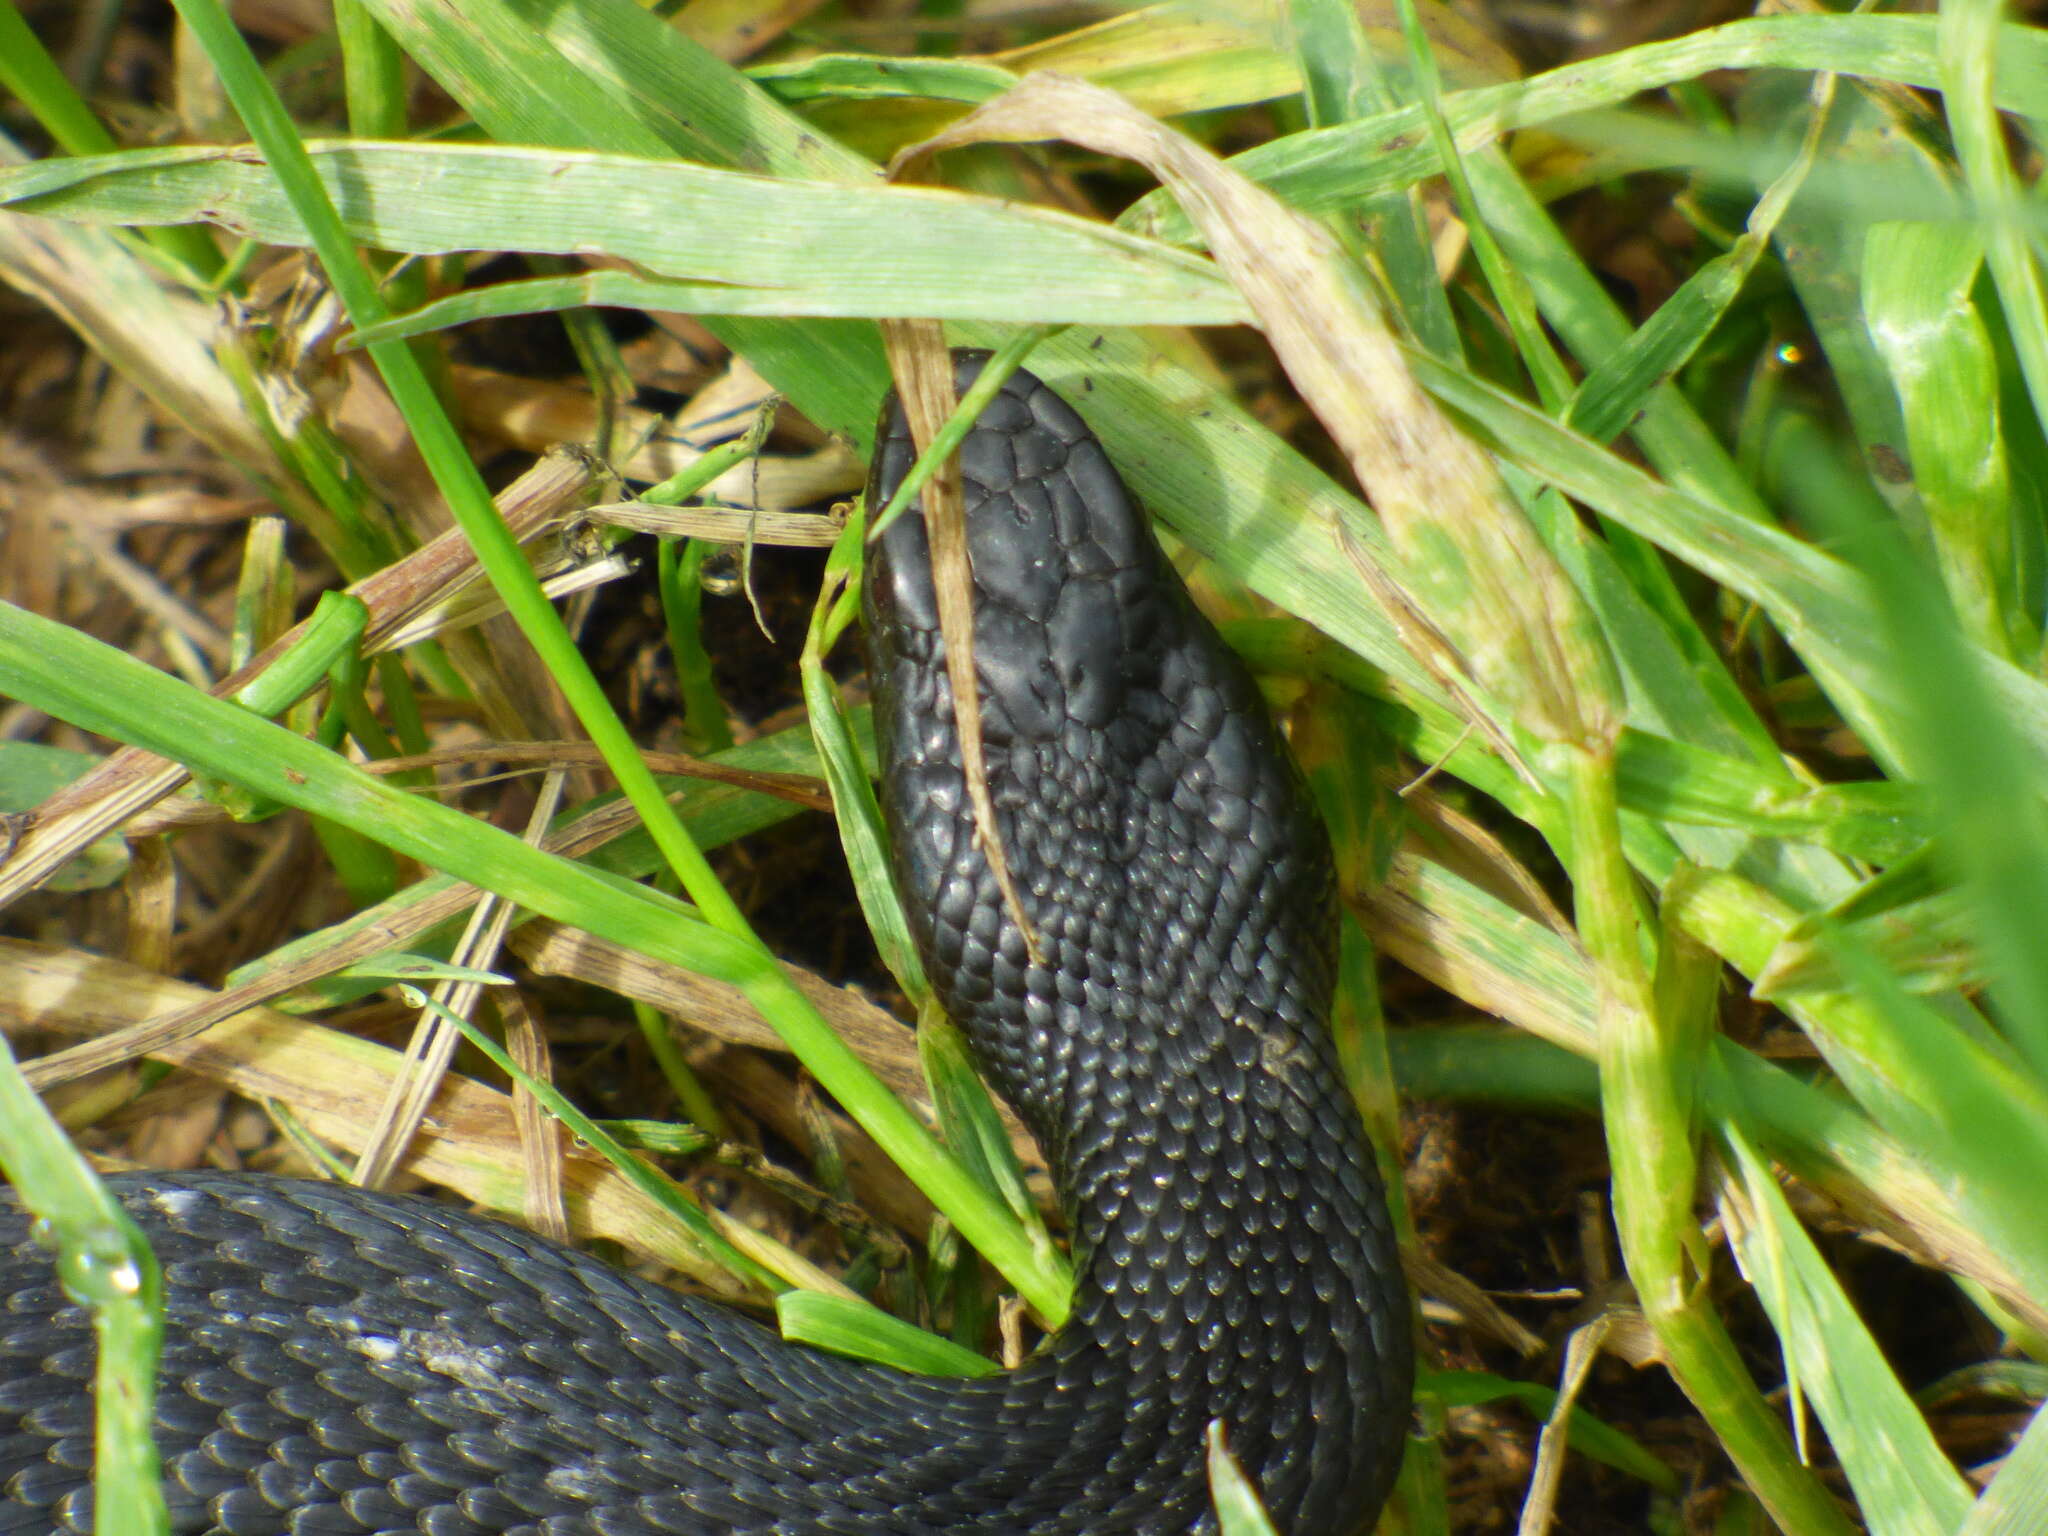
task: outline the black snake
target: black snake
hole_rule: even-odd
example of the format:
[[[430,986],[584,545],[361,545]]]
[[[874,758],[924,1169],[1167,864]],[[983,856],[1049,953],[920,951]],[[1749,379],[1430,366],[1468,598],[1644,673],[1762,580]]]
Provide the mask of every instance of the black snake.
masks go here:
[[[1335,911],[1326,839],[1251,679],[1190,602],[1094,437],[1061,398],[1023,372],[1009,379],[963,444],[987,774],[1004,846],[1042,949],[1033,960],[979,850],[963,783],[921,517],[905,516],[874,546],[865,590],[884,795],[900,886],[929,975],[992,1079],[1040,1138],[1063,1195],[1079,1278],[1071,1320],[1017,1371],[977,1381],[914,1377],[792,1346],[751,1322],[499,1223],[426,1201],[325,1184],[206,1172],[123,1176],[109,1181],[146,1230],[165,1271],[169,1326],[156,1419],[175,1531],[651,1536],[655,1533],[1174,1533],[1212,1529],[1204,1428],[1218,1418],[1285,1534],[1312,1536],[1368,1528],[1396,1473],[1409,1414],[1410,1313],[1374,1165],[1327,1036]],[[15,1206],[0,1195],[0,1533],[89,1530],[92,1335]],[[887,412],[867,502],[880,509],[915,457],[900,408]],[[982,354],[959,355],[960,387],[978,375]]]

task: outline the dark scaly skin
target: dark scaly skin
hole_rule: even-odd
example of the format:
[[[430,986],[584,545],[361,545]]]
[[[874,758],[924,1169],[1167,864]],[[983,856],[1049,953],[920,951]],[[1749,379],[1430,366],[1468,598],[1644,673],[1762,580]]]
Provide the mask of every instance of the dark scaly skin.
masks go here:
[[[1069,1325],[1015,1373],[975,1382],[914,1378],[789,1346],[756,1325],[498,1223],[427,1202],[318,1184],[201,1172],[110,1180],[145,1227],[165,1267],[171,1326],[157,1412],[176,1531],[237,1533],[891,1533],[1173,1533],[1212,1529],[1201,1436],[1219,1416],[1285,1533],[1318,1536],[1368,1527],[1398,1467],[1410,1386],[1409,1313],[1378,1184],[1325,1031],[1334,948],[1331,879],[1324,836],[1249,678],[1188,601],[1091,434],[1048,388],[1020,372],[964,444],[990,790],[1047,962],[1031,964],[972,839],[919,518],[906,516],[877,546],[866,588],[885,790],[900,885],[928,971],[998,1087],[1030,1122],[1052,1160],[1074,1235],[1079,1284]],[[89,1529],[91,1335],[12,1206],[0,1201],[0,1533]],[[900,410],[889,413],[868,498],[879,508],[913,458]],[[962,389],[982,359],[960,356]]]

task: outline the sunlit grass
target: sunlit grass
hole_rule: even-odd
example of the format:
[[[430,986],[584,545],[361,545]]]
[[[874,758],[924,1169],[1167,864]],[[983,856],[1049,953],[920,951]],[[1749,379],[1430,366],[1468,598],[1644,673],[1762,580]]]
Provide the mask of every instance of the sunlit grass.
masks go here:
[[[1113,25],[1078,67],[1158,112],[1220,112],[1303,89],[1300,122],[1232,164],[1336,232],[1326,251],[1295,240],[1290,216],[1236,232],[1253,252],[1233,287],[1164,193],[1139,199],[1112,228],[1018,206],[1002,160],[965,150],[943,164],[977,200],[882,185],[873,162],[1002,92],[998,63],[785,53],[748,76],[629,0],[350,0],[338,8],[354,124],[392,143],[302,145],[212,0],[179,3],[263,146],[265,163],[186,150],[112,151],[0,2],[6,81],[71,155],[0,171],[0,204],[49,219],[119,292],[220,270],[194,219],[315,250],[375,354],[427,462],[592,735],[613,754],[692,910],[384,789],[314,744],[10,613],[0,631],[0,688],[74,722],[160,751],[607,937],[736,983],[1048,1318],[1058,1316],[1060,1272],[1006,1177],[977,1178],[858,1075],[762,952],[637,760],[497,520],[432,387],[439,326],[598,301],[690,309],[813,422],[865,450],[886,378],[874,317],[945,315],[960,343],[998,345],[1026,322],[1063,326],[1029,361],[1087,415],[1154,514],[1210,565],[1214,588],[1267,598],[1290,620],[1237,611],[1247,652],[1322,724],[1297,732],[1332,819],[1358,925],[1398,960],[1516,1030],[1386,1040],[1360,967],[1345,1013],[1352,1059],[1399,1063],[1411,1094],[1576,1105],[1604,1116],[1621,1253],[1669,1367],[1762,1506],[1794,1532],[1850,1529],[1815,1460],[1839,1467],[1862,1522],[1878,1532],[1978,1529],[1974,1497],[1781,1189],[1785,1175],[1941,1272],[2015,1353],[2048,1339],[2048,873],[2043,790],[2048,351],[2025,126],[2048,119],[2048,38],[1973,0],[1934,16],[1773,15],[1521,81],[1489,79],[1498,58],[1425,7],[1406,32],[1358,29],[1343,6],[1295,5],[1301,60],[1266,32],[1216,23],[1178,50],[1145,46],[1164,15]],[[253,469],[351,577],[387,562],[400,536],[329,438],[282,433],[222,363],[154,373],[113,305],[70,317],[171,411]],[[1128,328],[1260,319],[1293,367],[1267,292],[1301,287],[1300,252],[1373,301],[1320,337],[1340,366],[1295,381],[1389,521],[1222,391],[1186,342]],[[1653,314],[1626,315],[1553,217],[1544,193],[1599,182],[1624,199],[1647,170],[1685,180],[1697,262]],[[1466,507],[1420,501],[1345,426],[1389,405],[1340,384],[1378,313],[1426,400],[1402,424],[1463,433],[1489,451],[1499,482]],[[355,250],[628,254],[642,273],[554,276],[437,303],[417,271],[384,288]],[[1729,989],[1754,986],[1804,1035],[1821,1065],[1802,1076],[1753,1054],[1719,1027]],[[468,144],[405,144],[400,57],[427,71],[464,114]],[[1434,791],[1388,795],[1426,766],[1456,782],[1495,837],[1469,847],[1403,833],[1431,819]],[[1728,1334],[1729,1251],[1777,1332],[1785,1373],[1764,1379]],[[900,955],[869,807],[841,811],[865,907]],[[1433,1446],[1419,1441],[1401,1495],[1410,1530],[1447,1528]],[[387,700],[444,689],[470,660],[417,649],[381,683]],[[1498,1384],[1427,1377],[1424,1423]],[[1810,1408],[1832,1457],[1801,1457],[1779,1382]],[[820,747],[843,792],[859,766],[835,708]],[[25,1187],[71,1211],[62,1182],[32,1178],[7,1124],[0,1150]],[[1570,884],[1561,928],[1539,910],[1551,874]],[[814,664],[806,696],[822,717],[830,692]],[[2025,1497],[1994,1480],[1985,1512]],[[602,332],[582,353],[601,383]],[[1385,737],[1358,749],[1360,714]]]

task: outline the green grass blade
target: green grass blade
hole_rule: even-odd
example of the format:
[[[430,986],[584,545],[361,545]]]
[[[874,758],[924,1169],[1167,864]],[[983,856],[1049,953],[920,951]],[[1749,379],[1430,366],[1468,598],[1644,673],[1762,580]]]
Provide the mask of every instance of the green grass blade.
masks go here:
[[[1941,1198],[1968,1232],[1967,1246],[1986,1245],[1999,1254],[2018,1293],[2039,1309],[2048,1298],[2048,1240],[2039,1223],[2039,1190],[2048,1179],[2048,1095],[2002,1043],[1956,1025],[1940,1007],[1908,995],[1898,981],[1866,958],[1854,972],[1854,991],[1829,978],[1805,986],[1780,985],[1772,999],[1796,1019],[1864,1110],[1929,1169],[1942,1170],[1947,1191]],[[1800,930],[1791,912],[1759,887],[1733,874],[1701,873],[1675,904],[1675,918],[1750,976],[1766,973],[1783,938]],[[1837,964],[1856,964],[1861,952],[1838,938]]]
[[[1332,227],[1355,261],[1375,261],[1385,273],[1389,300],[1420,345],[1443,357],[1460,355],[1462,346],[1415,192],[1406,188],[1377,193],[1361,200],[1355,209],[1333,210]],[[1398,105],[1403,96],[1373,51],[1357,8],[1343,0],[1292,0],[1289,9],[1297,66],[1302,76],[1304,100],[1312,127],[1331,127]],[[1370,232],[1369,250],[1361,236]]]
[[[364,0],[410,55],[502,145],[539,145],[656,158],[679,154],[722,168],[819,180],[872,183],[875,169],[630,0],[586,0],[574,8],[468,0],[446,7],[421,0]],[[890,382],[877,334],[868,322],[727,316],[707,325],[823,430],[841,435],[866,450],[874,427],[874,405]],[[596,25],[611,41],[593,48],[587,32]],[[679,102],[692,105],[687,123],[676,108]]]
[[[1020,1234],[1007,1212],[947,1156],[913,1115],[881,1086],[774,963],[675,816],[507,530],[455,430],[411,352],[401,343],[384,343],[369,349],[429,468],[503,601],[555,677],[688,894],[713,927],[750,958],[731,978],[782,1032],[820,1081],[933,1199],[1049,1320],[1064,1317],[1069,1288],[1065,1274]],[[194,27],[312,240],[352,319],[363,325],[384,318],[383,302],[358,261],[293,128],[217,0],[181,0],[181,12]]]
[[[713,547],[698,539],[661,539],[657,555],[657,582],[682,711],[682,735],[690,749],[708,754],[728,749],[733,745],[731,723],[723,700],[717,690],[710,656],[704,644],[701,617],[704,565]]]
[[[2008,1455],[1968,1517],[1956,1529],[1956,1536],[2028,1536],[2038,1525],[2042,1508],[2048,1508],[2048,1409],[2037,1409],[2019,1443]]]
[[[115,151],[119,146],[26,23],[13,0],[0,0],[0,83],[34,113],[39,123],[66,152],[76,155],[97,155]]]
[[[591,301],[719,313],[718,285],[733,287],[754,312],[792,315],[901,315],[910,311],[929,317],[1115,324],[1230,324],[1249,317],[1242,301],[1207,260],[1064,213],[926,187],[775,180],[675,161],[492,146],[325,141],[307,145],[306,155],[349,240],[385,250],[432,254],[479,248],[562,254],[601,251],[689,283],[680,290],[618,272],[513,285],[506,314]],[[314,244],[299,190],[238,151],[199,147],[40,162],[0,172],[0,201],[23,212],[124,226],[209,220],[267,244]],[[356,314],[369,342],[396,334],[379,309]]]
[[[35,1222],[35,1236],[52,1248],[58,1276],[68,1297],[88,1307],[98,1345],[94,1387],[94,1528],[98,1536],[154,1536],[170,1529],[152,1432],[156,1380],[164,1329],[160,1269],[138,1227],[106,1190],[42,1101],[22,1077],[12,1050],[0,1035],[0,1169],[22,1198]]]
[[[335,31],[342,51],[350,131],[362,138],[403,138],[407,129],[406,86],[403,58],[390,37],[365,9],[360,0],[334,0]]]
[[[1970,294],[1983,260],[1980,242],[1949,227],[1923,222],[1874,225],[1866,237],[1862,277],[1863,305],[1872,338],[1898,392],[1909,466],[1925,510],[1930,538],[1952,603],[1970,639],[2009,660],[2024,663],[2039,647],[2039,633],[2019,588],[2018,539],[2000,414],[1998,368],[1990,334]]]
[[[1853,858],[1884,864],[1903,859],[1924,846],[1931,833],[1919,796],[1909,787],[1882,781],[1819,785],[1761,768],[1751,760],[1710,752],[1649,732],[1629,730],[1620,738],[1617,768],[1623,807],[1662,822],[1691,823],[1740,829],[1760,836],[1810,841]]]
[[[1997,0],[1943,0],[1939,22],[1940,85],[1964,180],[1975,200],[1982,227],[1985,255],[2008,320],[2008,332],[2028,387],[2037,421],[2048,425],[2048,293],[2022,221],[2026,198],[2007,153],[2004,128],[1999,119],[2001,76],[2023,73],[2030,62],[2009,52],[2012,29],[2001,23],[2005,7]],[[2048,116],[2036,100],[2020,109],[2038,125]]]
[[[1705,1246],[1692,1212],[1697,1172],[1697,1083],[1711,1037],[1719,958],[1671,924],[1649,929],[1622,849],[1612,750],[1579,750],[1568,755],[1560,795],[1569,822],[1568,861],[1574,883],[1576,923],[1594,972],[1602,1116],[1609,1149],[1615,1226],[1630,1279],[1673,1376],[1714,1431],[1752,1491],[1787,1530],[1846,1533],[1850,1528],[1818,1480],[1801,1464],[1696,1276],[1705,1268]]]
[[[338,822],[380,843],[542,913],[666,961],[738,985],[792,1044],[819,1080],[959,1224],[988,1258],[1049,1318],[1063,1317],[1069,1283],[1065,1272],[1025,1237],[1007,1211],[940,1150],[910,1111],[879,1085],[759,946],[713,928],[678,902],[585,866],[547,856],[512,835],[372,779],[326,751],[233,705],[179,685],[122,653],[10,606],[0,606],[0,691],[91,730],[142,746],[204,773]]]
[[[1770,1316],[1801,1388],[1823,1423],[1874,1536],[1948,1536],[1969,1511],[1972,1501],[1969,1489],[1940,1447],[1792,1210],[1767,1163],[1738,1134],[1727,1139],[1737,1169],[1722,1203],[1737,1254]]]
[[[1746,19],[1571,64],[1522,81],[1452,93],[1443,99],[1443,112],[1459,149],[1469,154],[1491,142],[1508,127],[1543,125],[1723,69],[1823,70],[1932,89],[1942,85],[1935,18],[1926,16],[1794,15]],[[1420,106],[1408,105],[1336,127],[1280,138],[1233,158],[1231,165],[1304,211],[1321,212],[1377,191],[1402,187],[1436,173],[1436,156]],[[2048,38],[2038,30],[2009,23],[1996,31],[1995,104],[2001,109],[2048,118]],[[1181,244],[1193,239],[1193,229],[1167,195],[1157,192],[1140,201],[1119,220],[1125,227]]]
[[[72,155],[93,156],[114,152],[120,147],[26,23],[13,0],[0,0],[0,84],[30,109],[55,142]],[[143,236],[191,282],[202,285],[221,271],[221,255],[202,230],[151,230]]]
[[[1724,1039],[1707,1057],[1700,1103],[1705,1124],[1735,1123],[1802,1178],[1859,1202],[1870,1198],[1954,1266],[2022,1300],[2048,1296],[2048,1271],[2036,1213],[2040,1157],[2017,1158],[2001,1149],[2041,1137],[2025,1111],[2001,1100],[2002,1084],[1971,1074],[1987,1095],[1940,1119],[1914,1106],[1924,1092],[1940,1100],[1952,1092],[1950,1031],[1928,1036],[1923,1064],[1933,1081],[1905,1083],[1896,1136],[1836,1092],[1806,1084]],[[1463,999],[1583,1058],[1597,1052],[1596,998],[1587,959],[1570,942],[1439,863],[1402,855],[1373,902],[1373,935],[1381,950]],[[1796,921],[1784,905],[1752,882],[1723,872],[1690,871],[1666,886],[1662,899],[1667,918],[1753,976],[1767,965],[1778,938]],[[1794,1013],[1818,1038],[1887,1039],[1836,993],[1796,1001]],[[1944,1124],[1976,1128],[1957,1164]],[[1959,1168],[1967,1175],[1938,1176],[1930,1170]]]
[[[657,136],[674,157],[797,181],[865,179],[868,165],[682,32],[631,0],[447,0],[369,0],[404,39],[425,21],[463,34],[440,57],[475,59],[477,38],[490,48],[527,47],[543,52],[549,86],[577,93],[577,118],[588,125],[593,103],[606,135],[618,117]],[[438,74],[432,54],[408,45],[415,58]],[[513,93],[532,94],[532,78],[508,82]],[[600,148],[603,137],[586,137],[582,142]],[[502,96],[494,96],[494,110],[505,105]]]
[[[821,100],[883,100],[903,97],[976,104],[1001,94],[1017,81],[1011,70],[977,60],[825,53],[798,60],[753,65],[744,73],[786,106]]]
[[[720,1233],[706,1214],[681,1188],[625,1149],[612,1134],[580,1110],[551,1083],[525,1072],[513,1061],[509,1052],[474,1022],[447,1007],[410,982],[398,990],[409,1008],[429,1010],[460,1031],[468,1043],[517,1085],[531,1095],[572,1134],[584,1141],[645,1195],[673,1218],[692,1244],[714,1262],[771,1294],[780,1294],[789,1283],[735,1247]],[[502,984],[505,978],[490,978]]]
[[[1386,1039],[1394,1075],[1406,1097],[1423,1100],[1478,1101],[1547,1113],[1598,1111],[1598,1070],[1585,1059],[1519,1030],[1491,1023],[1440,1023],[1430,1027],[1389,1030]]]
[[[408,949],[431,949],[442,938],[440,954],[454,941],[453,919],[438,921],[430,914],[442,907],[461,882],[446,874],[429,874],[384,902],[286,943],[229,974],[228,986],[240,987],[281,972],[294,977],[277,1006],[300,1013],[342,1006],[376,990],[381,983],[332,974],[308,980],[305,973],[338,954],[361,956],[366,963],[395,944]],[[790,802],[715,782],[666,779],[661,781],[693,835],[707,850],[782,822],[799,812]],[[720,755],[719,761],[732,767],[811,774],[818,765],[805,732],[799,729],[761,738]],[[582,862],[629,880],[644,879],[660,867],[660,859],[644,829],[636,827],[593,849]],[[611,793],[562,813],[550,831],[565,834],[619,798]],[[525,920],[523,913],[514,917],[514,928]]]
[[[1212,1499],[1216,1512],[1220,1536],[1279,1536],[1265,1508],[1256,1484],[1228,1450],[1225,1437],[1226,1427],[1220,1419],[1210,1422],[1207,1432],[1207,1463]]]
[[[1567,1422],[1567,1437],[1573,1449],[1667,1494],[1678,1490],[1679,1482],[1672,1469],[1637,1441],[1575,1404]],[[1546,1421],[1555,1413],[1559,1393],[1553,1388],[1538,1383],[1516,1380],[1481,1371],[1455,1370],[1432,1373],[1427,1386],[1449,1406],[1476,1406],[1499,1401],[1515,1401],[1539,1421]]]
[[[1810,180],[1811,192],[1788,210],[1780,223],[1773,244],[1799,304],[1800,317],[1818,340],[1832,391],[1838,396],[1867,459],[1882,466],[1904,440],[1897,398],[1875,346],[1861,300],[1866,236],[1873,224],[1894,218],[1903,209],[1936,214],[1951,197],[1952,178],[1939,158],[1883,102],[1864,90],[1844,90],[1831,117],[1823,167],[1851,163],[1890,180],[1891,199],[1831,201],[1819,195],[1826,168]],[[1782,76],[1758,76],[1747,83],[1737,102],[1741,120],[1767,135],[1797,95],[1797,82]],[[1880,476],[1877,483],[1901,519],[1917,526],[1923,518],[1907,478],[1894,472]],[[1967,239],[1968,223],[1961,207],[1949,208],[1956,236]],[[1760,389],[1745,405],[1772,419]],[[1774,502],[1782,499],[1766,473],[1757,476],[1761,488]],[[1809,355],[1800,339],[1792,339],[1796,356]],[[1757,463],[1746,444],[1746,462]]]
[[[1596,537],[1562,495],[1511,469],[1507,478],[1521,490],[1542,535],[1597,616],[1627,688],[1630,721],[1646,731],[1661,733],[1715,752],[1742,755],[1779,780],[1788,776],[1774,742],[1681,598],[1656,548],[1610,525],[1606,538]],[[1692,847],[1692,856],[1704,862],[1721,862]]]
[[[1564,416],[1565,424],[1602,443],[1622,432],[1653,390],[1675,374],[1722,321],[1768,247],[1780,218],[1807,178],[1822,145],[1822,133],[1833,96],[1833,76],[1827,75],[1815,87],[1811,122],[1793,162],[1774,182],[1757,205],[1742,236],[1729,251],[1700,265],[1620,351],[1593,369],[1578,387]]]
[[[2038,1084],[2048,1086],[2048,950],[2040,942],[2039,917],[2048,910],[2048,804],[2042,796],[2044,749],[2041,737],[2012,719],[1998,664],[1966,641],[1940,591],[1916,562],[1864,483],[1843,472],[1838,458],[1820,449],[1803,454],[1798,464],[1807,503],[1818,521],[1852,549],[1869,586],[1873,633],[1889,656],[1909,761],[1923,766],[1944,844],[1976,907],[1977,926],[1993,973],[1999,1020]]]
[[[1736,508],[1664,484],[1583,439],[1575,437],[1520,400],[1413,353],[1409,360],[1424,384],[1496,448],[1524,467],[1766,609],[1875,749],[1894,757],[1902,750],[1901,723],[1908,713],[1892,658],[1876,637],[1883,633],[1881,615],[1845,565],[1803,542],[1746,520]],[[1980,658],[1995,700],[2034,750],[2048,751],[2048,687],[1993,657]]]
[[[858,900],[882,959],[919,1013],[931,994],[894,886],[880,805],[871,784],[870,758],[863,755],[856,740],[851,715],[826,667],[825,658],[854,617],[856,589],[848,584],[860,571],[865,543],[865,518],[852,518],[830,555],[800,661],[801,679],[817,759],[831,788],[839,833]]]
[[[864,1302],[814,1291],[790,1290],[777,1296],[777,1320],[784,1337],[843,1355],[880,1363],[918,1374],[969,1378],[999,1375],[1002,1368],[982,1355],[903,1321]]]
[[[1460,148],[1444,115],[1439,71],[1428,41],[1417,0],[1397,0],[1413,83],[1440,169],[1444,175],[1491,294],[1506,321],[1522,366],[1527,369],[1546,408],[1557,409],[1569,387],[1569,379],[1538,322],[1530,288],[1520,272],[1508,261],[1486,220],[1480,216]],[[1478,152],[1489,155],[1496,152],[1490,144]]]

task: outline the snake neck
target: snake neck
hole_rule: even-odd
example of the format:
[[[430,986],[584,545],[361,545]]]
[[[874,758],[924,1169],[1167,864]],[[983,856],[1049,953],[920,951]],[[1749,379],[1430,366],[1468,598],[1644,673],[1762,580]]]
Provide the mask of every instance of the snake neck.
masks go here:
[[[1057,396],[1022,374],[1011,379],[962,446],[986,776],[1005,857],[1037,941],[1035,954],[1000,891],[972,821],[920,517],[904,517],[879,541],[866,587],[885,801],[906,910],[934,987],[993,1081],[1040,1138],[1066,1205],[1079,1276],[1072,1320],[1012,1387],[1057,1406],[1082,1393],[1155,1425],[1153,1455],[1198,1457],[1203,1427],[1219,1417],[1286,1529],[1341,1530],[1346,1508],[1374,1510],[1392,1472],[1408,1368],[1407,1307],[1376,1173],[1327,1035],[1336,924],[1327,838],[1251,678],[1187,597],[1093,438]],[[886,422],[868,503],[878,507],[913,457],[900,413]]]

